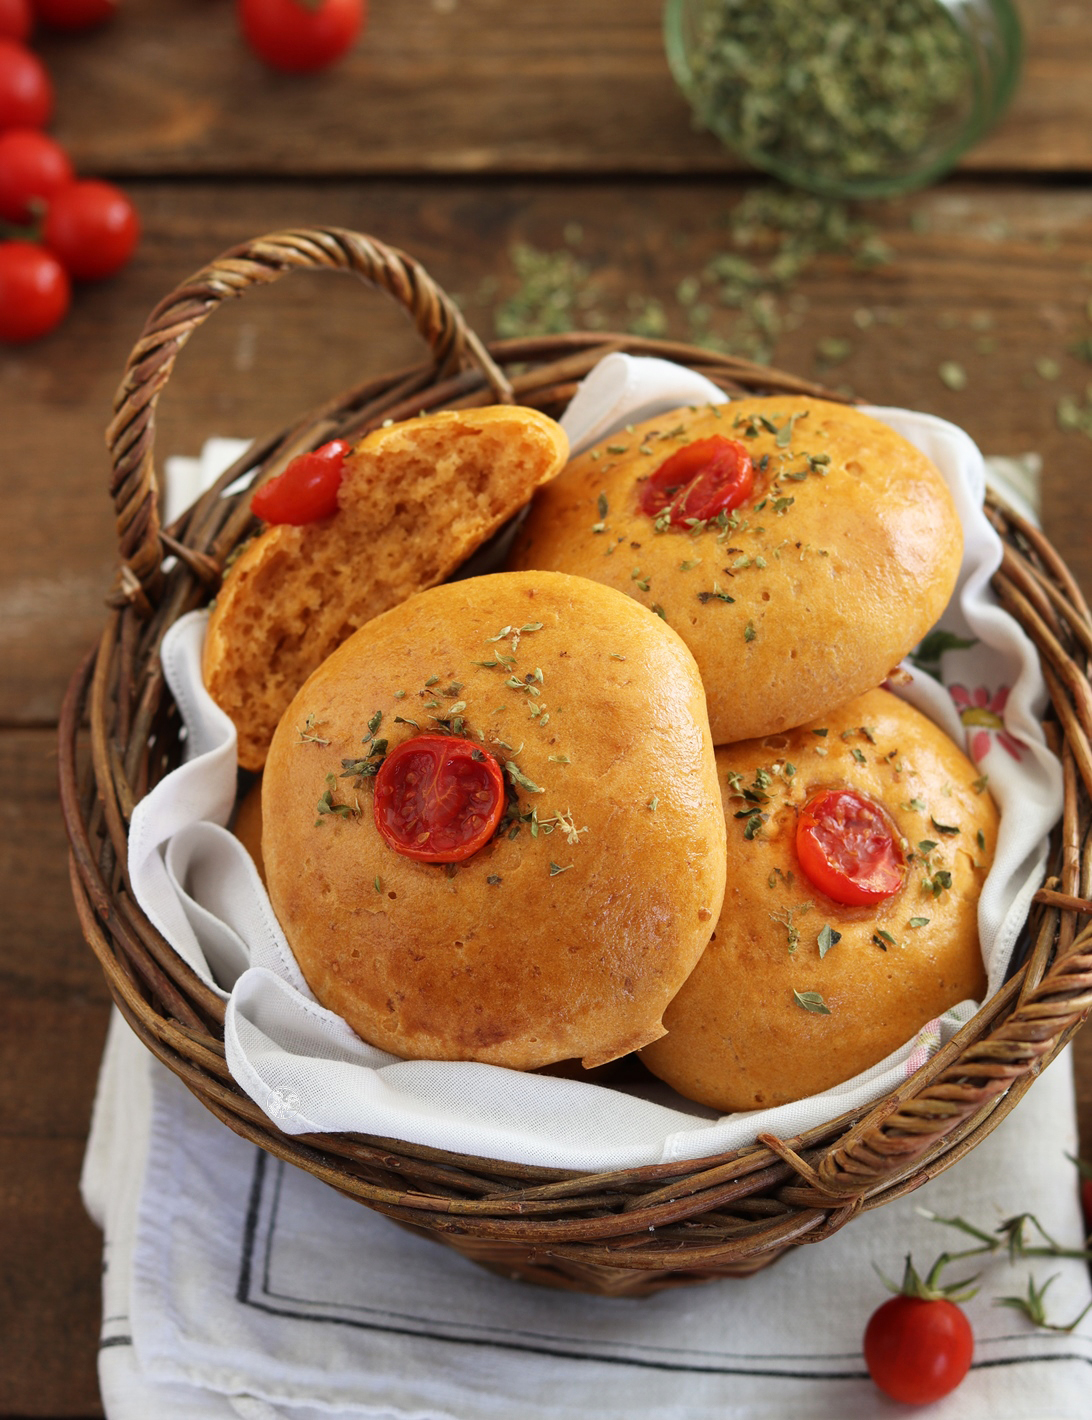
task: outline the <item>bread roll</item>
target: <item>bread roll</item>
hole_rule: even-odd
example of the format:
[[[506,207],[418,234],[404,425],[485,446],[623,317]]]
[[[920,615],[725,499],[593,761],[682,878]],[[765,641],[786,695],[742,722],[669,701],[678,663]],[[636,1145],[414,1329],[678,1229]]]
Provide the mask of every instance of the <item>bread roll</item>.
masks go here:
[[[232,824],[232,831],[252,858],[263,883],[266,879],[262,849],[262,821],[261,798],[262,781],[260,776],[239,803]]]
[[[928,1022],[965,998],[981,999],[986,983],[977,930],[977,900],[994,853],[999,816],[976,768],[932,722],[890,693],[877,689],[791,733],[717,749],[717,766],[727,818],[727,884],[725,903],[712,942],[663,1018],[669,1033],[641,1056],[652,1071],[689,1098],[726,1112],[780,1105],[829,1088],[876,1064]],[[801,865],[797,833],[802,813],[824,790],[857,790],[879,805],[893,831],[902,868],[901,888],[872,905],[846,905],[832,899]]]
[[[508,566],[565,571],[603,582],[660,611],[692,649],[704,679],[715,744],[759,737],[800,724],[877,685],[937,620],[952,593],[961,560],[962,532],[952,500],[935,465],[902,437],[857,409],[810,398],[778,396],[675,411],[615,436],[573,460],[558,478],[539,491]],[[750,455],[754,488],[738,505],[692,530],[641,510],[666,459],[703,440],[729,441]]]
[[[701,683],[688,648],[660,619],[608,587],[556,573],[527,572],[469,579],[423,592],[361,627],[312,674],[285,714],[273,738],[263,782],[263,848],[271,900],[306,978],[321,1003],[342,1015],[364,1039],[401,1057],[478,1061],[526,1070],[577,1056],[590,1068],[635,1049],[662,1033],[661,1014],[703,951],[720,909],[724,883],[724,824]],[[386,817],[389,764],[401,763],[437,730],[447,733],[468,772],[502,775],[508,795],[500,827],[462,862],[416,861],[407,850],[428,852],[440,809],[412,821]],[[434,794],[433,805],[454,805],[454,772],[413,769],[413,793]],[[437,839],[459,829],[459,818],[435,828]]]
[[[202,670],[209,693],[237,725],[239,762],[245,769],[261,769],[277,721],[305,679],[338,644],[369,619],[420,590],[443,580],[528,500],[535,489],[559,470],[569,448],[561,426],[533,409],[505,406],[463,411],[446,411],[373,431],[344,462],[336,515],[300,526],[275,524],[247,544],[228,572],[209,621]]]

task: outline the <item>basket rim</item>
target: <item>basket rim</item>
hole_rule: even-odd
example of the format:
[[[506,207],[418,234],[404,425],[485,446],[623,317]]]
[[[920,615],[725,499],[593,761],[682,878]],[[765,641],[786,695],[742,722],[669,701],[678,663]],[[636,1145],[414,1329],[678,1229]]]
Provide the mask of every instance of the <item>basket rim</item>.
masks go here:
[[[61,799],[70,845],[72,887],[81,925],[122,1015],[149,1049],[234,1131],[364,1203],[487,1262],[506,1249],[503,1266],[558,1285],[634,1292],[700,1276],[748,1273],[796,1243],[820,1241],[860,1213],[909,1191],[950,1166],[999,1123],[1092,1011],[1092,924],[1078,929],[1089,891],[1087,824],[1092,789],[1092,688],[1088,676],[1092,618],[1077,583],[1043,534],[991,497],[986,509],[1006,548],[993,589],[1036,644],[1044,667],[1064,769],[1065,809],[1052,874],[1033,907],[1027,960],[947,1045],[891,1094],[789,1140],[769,1136],[724,1154],[596,1173],[519,1165],[363,1135],[286,1136],[232,1081],[223,1055],[223,1004],[151,926],[129,891],[125,851],[132,808],[167,768],[178,718],[163,681],[157,651],[168,626],[214,593],[226,558],[250,525],[249,495],[300,450],[428,409],[480,405],[505,397],[556,413],[587,369],[611,349],[676,359],[708,376],[728,392],[800,393],[847,401],[811,381],[679,342],[587,331],[482,343],[416,262],[359,234],[319,229],[264,237],[228,252],[158,305],[130,359],[110,431],[121,560],[102,637],[72,677],[59,726]],[[433,347],[430,360],[367,380],[257,444],[167,530],[159,528],[152,454],[154,405],[181,345],[224,296],[266,282],[304,265],[351,271],[401,299]],[[250,467],[260,470],[248,492],[224,500],[222,490]],[[81,727],[89,725],[89,756],[81,755]],[[178,561],[165,577],[160,566],[167,553]]]

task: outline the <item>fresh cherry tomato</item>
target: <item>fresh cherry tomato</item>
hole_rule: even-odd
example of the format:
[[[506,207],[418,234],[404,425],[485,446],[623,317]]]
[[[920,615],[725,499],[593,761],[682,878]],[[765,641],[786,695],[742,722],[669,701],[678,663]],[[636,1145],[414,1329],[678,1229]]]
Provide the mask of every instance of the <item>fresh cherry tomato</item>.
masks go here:
[[[61,190],[73,183],[74,175],[71,163],[63,148],[40,130],[31,128],[16,128],[0,133],[0,217],[12,223],[25,223],[31,221],[38,207],[47,205]]]
[[[34,8],[37,15],[42,21],[53,28],[71,31],[85,30],[99,25],[114,17],[118,8],[118,0],[34,0]]]
[[[308,72],[327,67],[347,51],[359,33],[366,18],[366,0],[237,0],[239,18],[245,38],[255,53],[273,67],[288,72]]]
[[[796,831],[796,849],[800,865],[813,886],[837,902],[849,906],[872,905],[894,895],[902,886],[906,865],[889,820],[880,806],[867,796],[855,790],[837,789],[820,792],[806,803],[799,816]]]
[[[63,268],[53,255],[37,244],[19,241],[0,242],[0,339],[13,342],[25,342],[46,334],[60,322],[69,306],[70,292],[68,278]]]
[[[470,741],[439,735],[421,734],[402,743],[386,756],[375,778],[374,816],[377,829],[389,846],[402,855],[423,862],[447,863],[463,861],[484,846],[494,834],[505,808],[505,792],[502,772],[496,760]]]
[[[882,1304],[871,1316],[864,1335],[864,1355],[872,1380],[889,1398],[913,1405],[925,1405],[947,1395],[961,1383],[970,1368],[973,1354],[973,1331],[964,1313],[955,1303],[943,1298],[928,1300],[899,1294]]]
[[[42,128],[49,121],[53,107],[53,86],[44,67],[35,55],[23,45],[11,39],[0,39],[0,130],[17,127],[24,128]]]
[[[688,526],[692,520],[708,520],[739,505],[750,495],[754,484],[754,467],[748,451],[742,444],[719,435],[689,443],[671,456],[652,474],[643,487],[640,502],[641,510],[655,519],[670,507],[670,523],[678,528]]]
[[[26,40],[31,32],[33,17],[29,0],[0,0],[0,37],[6,38],[22,42]]]
[[[129,260],[139,238],[140,226],[136,211],[126,195],[112,184],[96,179],[75,181],[57,193],[50,204],[42,237],[75,280],[97,280],[112,275]]]
[[[258,489],[251,498],[251,511],[267,523],[299,526],[333,516],[338,511],[338,492],[342,480],[344,459],[351,447],[345,440],[334,440],[314,451],[295,457],[278,476]]]

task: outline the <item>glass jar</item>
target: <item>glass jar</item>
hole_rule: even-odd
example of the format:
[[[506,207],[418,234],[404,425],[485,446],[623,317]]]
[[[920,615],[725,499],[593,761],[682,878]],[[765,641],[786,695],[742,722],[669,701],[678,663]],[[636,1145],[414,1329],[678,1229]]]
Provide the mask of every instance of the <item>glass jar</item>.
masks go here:
[[[1013,94],[1020,71],[1022,42],[1019,20],[1011,0],[665,0],[665,44],[669,66],[700,124],[749,161],[795,186],[828,196],[857,198],[890,196],[926,185],[950,169],[992,126]]]

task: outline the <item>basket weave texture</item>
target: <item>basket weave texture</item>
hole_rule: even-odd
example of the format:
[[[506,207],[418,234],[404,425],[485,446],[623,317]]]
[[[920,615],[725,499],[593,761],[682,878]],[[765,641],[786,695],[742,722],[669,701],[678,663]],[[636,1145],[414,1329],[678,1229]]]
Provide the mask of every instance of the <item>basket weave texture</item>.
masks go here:
[[[1019,970],[948,1044],[888,1097],[792,1139],[762,1136],[756,1144],[714,1157],[594,1174],[519,1165],[361,1135],[285,1135],[234,1083],[225,1064],[222,1002],[177,955],[135,903],[126,872],[127,826],[135,803],[180,761],[180,715],[165,687],[158,655],[163,634],[180,616],[214,597],[230,552],[255,529],[247,491],[225,500],[221,491],[250,469],[264,482],[300,452],[427,410],[517,401],[557,417],[590,367],[612,349],[666,357],[696,369],[728,393],[836,394],[791,375],[681,344],[598,333],[509,340],[486,346],[469,330],[453,303],[413,259],[370,238],[338,228],[282,232],[236,247],[208,265],[155,307],[130,357],[107,431],[121,560],[102,637],[73,676],[60,723],[60,788],[71,851],[71,881],[81,925],[122,1015],[148,1048],[236,1133],[366,1205],[502,1274],[558,1287],[610,1295],[638,1295],[710,1278],[752,1274],[795,1245],[820,1242],[866,1210],[909,1192],[954,1163],[999,1123],[1078,1028],[1092,1006],[1092,913],[1092,685],[1092,617],[1075,580],[1041,533],[995,502],[986,508],[1006,547],[994,591],[1038,646],[1053,706],[1045,728],[1064,765],[1065,807],[1046,886],[1036,895]],[[349,272],[403,304],[429,348],[429,359],[351,388],[284,431],[259,441],[169,528],[159,526],[153,452],[156,404],[182,345],[221,301],[298,269]]]

